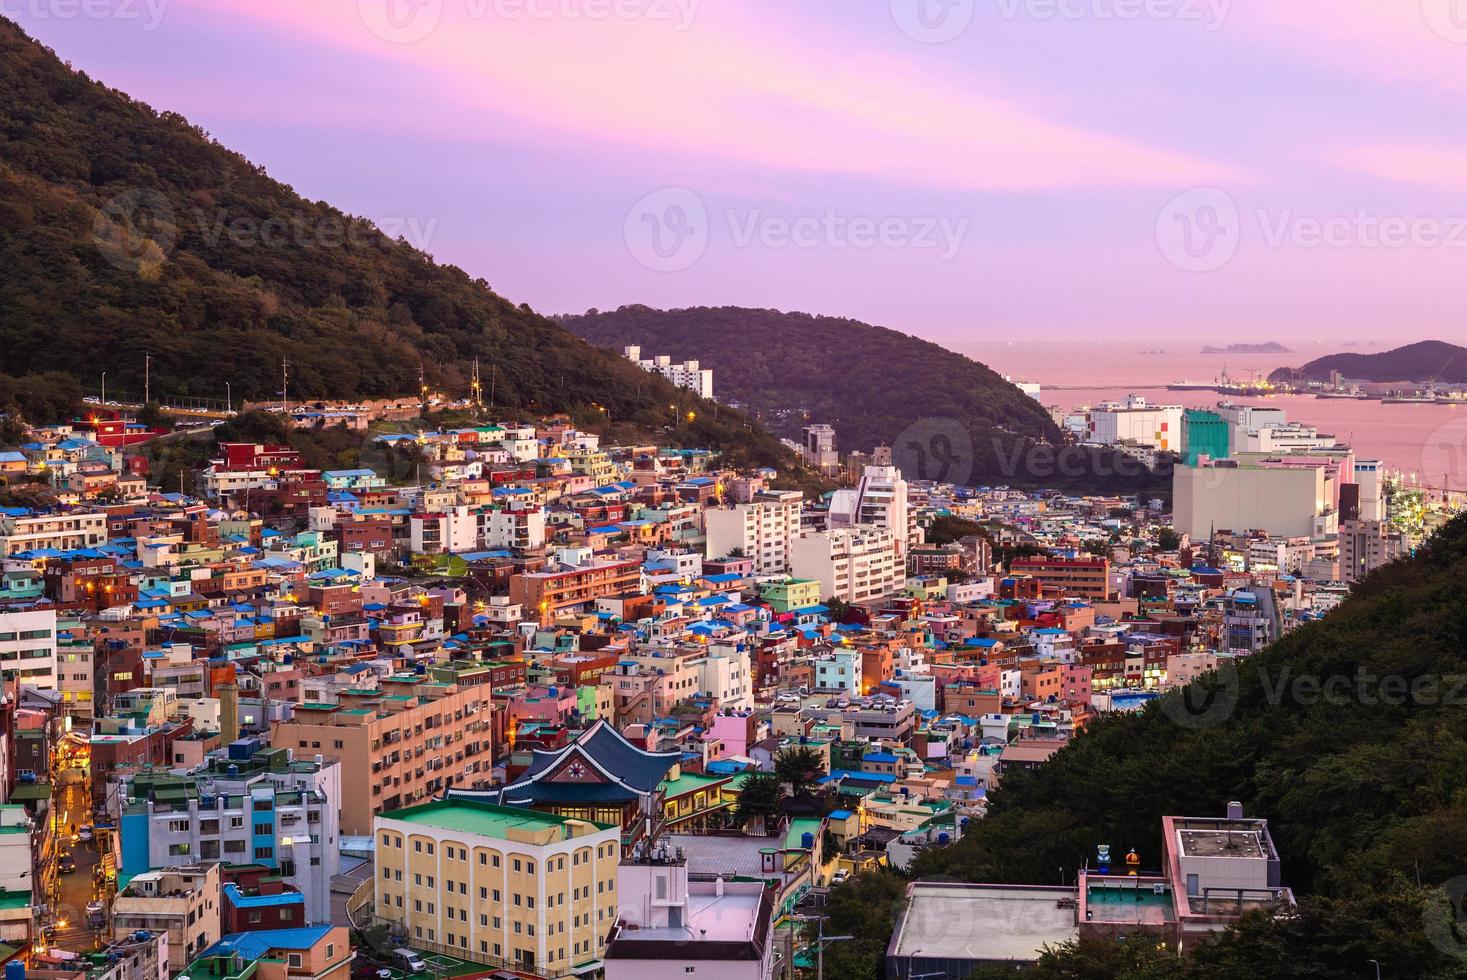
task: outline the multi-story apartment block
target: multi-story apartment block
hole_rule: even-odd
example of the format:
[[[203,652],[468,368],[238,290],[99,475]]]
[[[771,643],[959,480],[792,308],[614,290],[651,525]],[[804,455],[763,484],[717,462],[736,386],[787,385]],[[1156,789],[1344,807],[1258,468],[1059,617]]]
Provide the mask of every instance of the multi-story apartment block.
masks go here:
[[[704,515],[707,538],[707,553],[710,558],[722,558],[735,553],[752,560],[755,575],[780,575],[789,572],[792,543],[799,533],[803,493],[799,491],[759,491],[752,501],[725,508],[709,508]]]
[[[1102,558],[1029,557],[1016,559],[1010,564],[1010,571],[1017,575],[1031,575],[1040,580],[1044,588],[1093,601],[1105,601],[1109,595],[1109,561]]]
[[[118,892],[112,907],[112,936],[120,941],[138,931],[167,933],[168,968],[175,976],[220,936],[221,910],[221,865],[218,861],[205,864],[172,866],[138,873]]]
[[[57,638],[57,617],[54,609],[17,612],[0,612],[0,676],[17,679],[22,683],[46,690],[56,690]]]
[[[908,506],[908,485],[896,466],[873,466],[867,465],[856,487],[837,490],[832,496],[829,511],[829,522],[832,527],[864,525],[887,528],[896,534],[899,554],[905,555],[909,545],[915,545],[920,539],[914,512]]]
[[[0,558],[40,549],[64,551],[96,547],[107,542],[107,518],[105,512],[71,513],[18,516],[0,514]]]
[[[560,977],[595,967],[604,953],[604,942],[617,913],[616,881],[621,852],[620,827],[476,801],[448,799],[379,815],[375,821],[375,911],[415,946],[449,952],[535,974]]]
[[[1404,534],[1388,523],[1376,520],[1350,520],[1341,522],[1338,539],[1341,577],[1348,583],[1357,582],[1370,572],[1407,554],[1409,545]]]
[[[624,355],[648,372],[660,374],[675,385],[692,391],[700,397],[708,399],[713,398],[713,370],[701,368],[698,360],[688,360],[682,363],[673,364],[669,355],[658,355],[650,359],[642,359],[640,346],[632,345],[624,347]]]
[[[339,800],[342,833],[358,836],[370,835],[374,815],[436,796],[449,786],[472,787],[489,784],[493,765],[492,701],[489,687],[438,683],[418,675],[396,675],[383,679],[378,690],[340,690],[337,703],[306,703],[297,706],[292,720],[274,726],[271,745],[307,756],[318,754],[340,762],[344,771],[356,775],[345,780]]]
[[[822,598],[835,598],[848,603],[862,603],[878,599],[902,588],[905,581],[905,562],[898,552],[898,533],[884,527],[856,526],[804,534],[793,542],[791,550],[791,570],[796,577],[820,581]]]
[[[590,607],[601,596],[640,591],[642,568],[638,560],[599,560],[591,558],[589,550],[582,549],[578,552],[562,552],[562,558],[572,558],[571,562],[561,561],[542,571],[515,575],[510,578],[509,595],[511,602],[520,604],[529,614],[538,616],[542,622],[549,622],[563,610]]]
[[[224,755],[211,757],[206,765],[185,776],[148,769],[124,775],[119,797],[120,872],[127,875],[170,867],[182,860],[261,864],[276,870],[281,878],[304,895],[306,914],[315,922],[331,920],[329,883],[339,866],[338,802],[341,798],[341,766],[334,760],[297,761],[284,749],[264,749],[257,739],[243,739],[230,744]]]

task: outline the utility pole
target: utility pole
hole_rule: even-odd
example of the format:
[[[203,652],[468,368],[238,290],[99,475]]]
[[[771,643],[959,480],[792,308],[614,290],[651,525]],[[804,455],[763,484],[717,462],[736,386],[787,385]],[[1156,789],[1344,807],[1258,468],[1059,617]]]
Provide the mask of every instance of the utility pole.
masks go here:
[[[823,963],[824,948],[828,943],[853,940],[855,936],[836,936],[826,937],[823,933],[825,917],[821,916],[808,916],[804,917],[792,917],[794,921],[807,922],[812,920],[817,922],[816,952],[817,956],[817,980],[824,980]]]
[[[150,403],[150,365],[151,355],[145,352],[145,395],[143,405]]]
[[[226,381],[225,383],[226,389],[226,414],[232,414],[232,390],[230,382]]]
[[[282,413],[288,415],[288,359],[282,355]]]
[[[107,402],[106,395],[106,389],[105,385],[106,381],[106,373],[104,370],[101,374],[101,401],[104,406]]]

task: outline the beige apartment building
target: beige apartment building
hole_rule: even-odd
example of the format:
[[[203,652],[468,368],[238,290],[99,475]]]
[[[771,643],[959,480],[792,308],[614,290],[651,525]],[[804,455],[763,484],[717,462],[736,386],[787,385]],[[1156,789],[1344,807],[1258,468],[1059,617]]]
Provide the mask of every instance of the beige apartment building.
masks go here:
[[[378,690],[341,690],[337,704],[307,703],[296,705],[293,720],[275,725],[271,745],[295,750],[300,757],[316,754],[342,762],[341,834],[355,836],[371,835],[374,815],[421,802],[449,788],[471,788],[488,785],[493,765],[492,699],[486,685],[462,687],[417,675],[394,675],[383,680]]]
[[[198,955],[220,938],[221,904],[220,864],[211,863],[176,867],[144,872],[132,878],[114,900],[112,912],[112,934],[114,939],[123,939],[140,930],[168,933],[168,968],[175,977]]]
[[[380,815],[375,825],[375,913],[408,937],[408,945],[426,951],[441,951],[547,977],[577,976],[600,967],[606,937],[617,916],[616,879],[621,857],[620,828],[523,809],[461,799],[447,799]]]

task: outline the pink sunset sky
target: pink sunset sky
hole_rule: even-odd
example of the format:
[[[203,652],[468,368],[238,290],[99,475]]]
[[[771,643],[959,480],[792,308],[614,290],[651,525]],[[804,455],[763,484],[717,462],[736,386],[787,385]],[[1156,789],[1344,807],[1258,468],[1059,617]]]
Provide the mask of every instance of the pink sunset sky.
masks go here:
[[[159,108],[178,111],[303,193],[376,220],[547,314],[640,302],[658,306],[733,304],[845,315],[925,336],[973,354],[1015,340],[1382,342],[1467,336],[1467,0],[104,0],[0,0],[0,11],[80,69]]]

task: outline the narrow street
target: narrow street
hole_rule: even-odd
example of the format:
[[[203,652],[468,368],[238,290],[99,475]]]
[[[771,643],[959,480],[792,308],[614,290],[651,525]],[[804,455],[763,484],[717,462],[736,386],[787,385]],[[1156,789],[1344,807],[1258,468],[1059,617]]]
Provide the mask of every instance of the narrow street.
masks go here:
[[[82,828],[90,826],[93,820],[89,778],[86,769],[58,765],[53,801],[56,811],[55,829],[58,855],[70,854],[75,863],[75,871],[57,870],[57,893],[53,901],[55,930],[49,944],[60,949],[81,953],[92,950],[104,931],[88,928],[87,905],[99,896],[95,872],[99,859],[95,841],[80,840]]]

